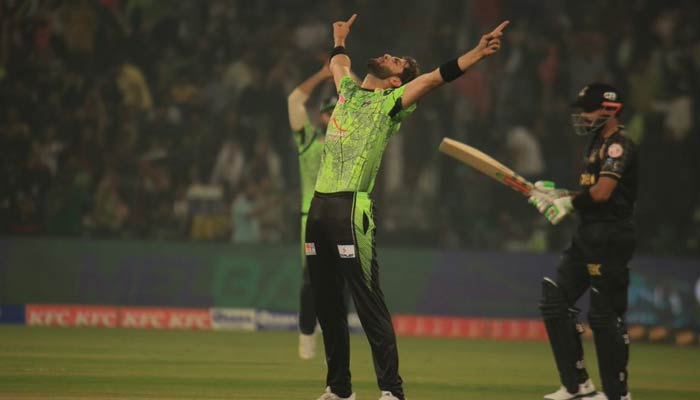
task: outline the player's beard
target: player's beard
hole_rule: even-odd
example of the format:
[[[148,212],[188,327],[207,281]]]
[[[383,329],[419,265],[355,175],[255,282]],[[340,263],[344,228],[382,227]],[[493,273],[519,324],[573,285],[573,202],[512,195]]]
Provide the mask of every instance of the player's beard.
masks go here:
[[[367,64],[367,69],[368,73],[380,79],[385,79],[396,75],[391,72],[388,68],[384,66],[375,58],[370,58]]]

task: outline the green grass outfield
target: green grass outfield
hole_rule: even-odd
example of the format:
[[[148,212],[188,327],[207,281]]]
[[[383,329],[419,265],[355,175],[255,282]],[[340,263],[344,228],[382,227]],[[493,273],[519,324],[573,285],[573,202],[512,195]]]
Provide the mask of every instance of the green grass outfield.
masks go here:
[[[0,326],[0,399],[286,399],[315,400],[324,388],[325,367],[321,358],[306,362],[297,359],[297,336],[293,333],[271,333],[163,331],[85,328],[36,328]],[[508,342],[399,338],[402,373],[408,398],[414,400],[478,399],[482,400],[541,399],[542,395],[559,387],[547,344],[538,342]],[[635,344],[632,349],[630,370],[632,391],[635,400],[700,400],[700,349],[657,345]],[[359,400],[378,399],[368,346],[363,335],[352,335],[352,367],[354,386]],[[594,355],[590,343],[585,344],[591,371],[598,384]]]

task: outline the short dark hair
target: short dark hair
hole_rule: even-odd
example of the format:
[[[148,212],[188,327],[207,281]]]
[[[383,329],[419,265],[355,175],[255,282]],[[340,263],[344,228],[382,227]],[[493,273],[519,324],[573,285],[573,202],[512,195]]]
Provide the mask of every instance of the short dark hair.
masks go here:
[[[411,81],[417,77],[420,73],[420,67],[418,63],[415,58],[408,56],[403,56],[402,58],[407,61],[403,71],[399,76],[403,85]]]

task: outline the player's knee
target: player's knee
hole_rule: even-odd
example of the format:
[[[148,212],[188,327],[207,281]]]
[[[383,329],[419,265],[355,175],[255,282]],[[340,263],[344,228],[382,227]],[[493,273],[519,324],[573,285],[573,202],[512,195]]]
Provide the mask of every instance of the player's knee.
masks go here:
[[[595,288],[591,288],[590,294],[591,298],[590,309],[588,315],[589,324],[593,330],[608,329],[618,329],[619,325],[623,325],[622,321],[615,311],[608,297],[602,294]]]
[[[577,310],[570,308],[566,299],[565,293],[554,281],[549,278],[545,277],[542,282],[542,295],[539,307],[542,316],[545,320],[552,319],[561,319],[571,317],[572,312],[576,312]]]

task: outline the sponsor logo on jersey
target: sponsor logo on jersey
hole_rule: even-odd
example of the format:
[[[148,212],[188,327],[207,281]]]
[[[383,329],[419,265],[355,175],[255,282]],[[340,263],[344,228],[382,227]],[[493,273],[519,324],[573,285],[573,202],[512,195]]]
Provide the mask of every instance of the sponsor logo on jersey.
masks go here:
[[[332,122],[334,127],[335,127],[337,131],[342,132],[347,132],[347,130],[342,128],[335,117],[333,117],[331,121]]]
[[[355,252],[355,246],[353,245],[337,245],[338,250],[340,258],[354,258],[356,257]]]
[[[624,151],[622,146],[618,143],[612,143],[614,144],[610,145],[607,152],[609,157],[614,158],[618,158],[622,155]]]
[[[310,256],[317,255],[315,245],[315,243],[311,242],[307,242],[304,246],[305,251],[305,255]]]
[[[347,134],[342,132],[329,132],[326,134],[326,138],[329,140],[337,139],[341,139],[347,136]]]
[[[591,186],[595,184],[596,180],[596,176],[594,174],[586,173],[582,173],[580,177],[580,185],[583,186]]]
[[[607,100],[612,101],[616,101],[617,99],[617,94],[614,92],[612,92],[608,91],[610,92],[605,92],[603,93],[603,97]]]
[[[590,276],[602,276],[601,268],[601,264],[587,264],[587,266],[588,272]]]
[[[336,139],[341,138],[347,136],[347,130],[342,128],[334,116],[331,120],[331,124],[327,133],[326,138],[328,140]]]

